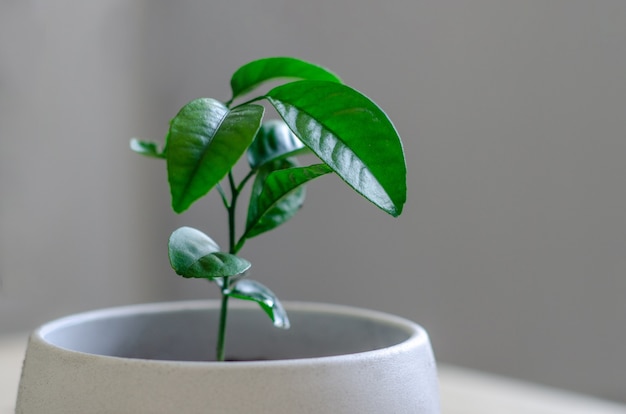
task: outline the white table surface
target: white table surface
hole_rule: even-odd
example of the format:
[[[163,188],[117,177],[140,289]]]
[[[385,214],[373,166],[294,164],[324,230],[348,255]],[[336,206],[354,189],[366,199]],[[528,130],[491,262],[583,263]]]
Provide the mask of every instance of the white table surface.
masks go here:
[[[441,364],[440,369],[440,384],[443,414],[523,414],[626,414],[626,406],[608,402],[581,395],[539,386],[529,383]],[[22,361],[26,345],[26,334],[0,338],[0,414],[13,414]]]

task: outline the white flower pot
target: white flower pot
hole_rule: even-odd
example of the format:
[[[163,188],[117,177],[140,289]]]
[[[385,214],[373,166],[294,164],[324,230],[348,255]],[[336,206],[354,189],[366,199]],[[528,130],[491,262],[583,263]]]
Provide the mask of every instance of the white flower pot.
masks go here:
[[[287,331],[276,329],[256,305],[232,300],[228,323],[227,356],[232,362],[211,362],[219,303],[212,301],[194,301],[139,305],[83,313],[50,322],[34,332],[29,341],[18,394],[17,414],[127,413],[138,414],[174,413],[335,414],[416,414],[440,412],[436,367],[427,333],[419,326],[407,320],[383,313],[341,306],[293,302],[285,304],[293,326]]]

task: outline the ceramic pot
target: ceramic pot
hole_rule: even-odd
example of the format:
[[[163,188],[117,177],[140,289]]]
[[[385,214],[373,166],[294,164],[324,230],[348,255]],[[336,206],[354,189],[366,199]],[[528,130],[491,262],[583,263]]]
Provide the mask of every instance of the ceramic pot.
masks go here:
[[[332,305],[293,302],[285,304],[292,324],[291,330],[277,330],[255,304],[231,300],[227,339],[227,362],[211,362],[219,305],[216,301],[192,301],[139,305],[94,311],[66,317],[49,323],[36,330],[29,339],[17,400],[17,414],[128,413],[136,414],[176,413],[335,414],[431,414],[440,413],[436,367],[428,335],[420,326],[399,317],[363,309]]]

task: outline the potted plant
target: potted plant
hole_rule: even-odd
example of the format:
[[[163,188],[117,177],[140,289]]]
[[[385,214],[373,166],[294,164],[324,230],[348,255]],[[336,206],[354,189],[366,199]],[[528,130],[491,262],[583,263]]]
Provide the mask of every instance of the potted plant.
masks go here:
[[[131,148],[139,153],[166,160],[173,211],[181,213],[212,190],[219,192],[228,217],[229,238],[224,249],[202,231],[185,226],[174,231],[167,246],[173,271],[186,278],[203,278],[215,284],[221,294],[221,301],[183,302],[141,305],[90,312],[54,321],[36,330],[30,338],[18,396],[18,413],[124,412],[135,413],[180,412],[253,413],[438,413],[439,406],[435,363],[427,334],[415,323],[384,313],[333,305],[281,302],[268,287],[245,276],[251,264],[239,254],[246,242],[289,221],[303,204],[306,183],[327,174],[336,173],[346,184],[389,215],[399,216],[406,199],[406,167],[401,140],[388,116],[372,100],[342,82],[334,73],[317,65],[287,56],[256,60],[239,68],[231,78],[232,97],[226,103],[205,97],[188,102],[171,121],[163,148],[152,142],[131,140]],[[237,207],[248,183],[250,187],[245,225],[237,227]],[[280,79],[286,81],[265,93],[254,95],[262,83]],[[280,119],[263,120],[265,110],[260,101],[268,102]],[[247,170],[239,180],[232,168],[247,157]],[[302,166],[296,157],[307,152],[313,155],[316,161]],[[279,330],[262,322],[265,314]]]

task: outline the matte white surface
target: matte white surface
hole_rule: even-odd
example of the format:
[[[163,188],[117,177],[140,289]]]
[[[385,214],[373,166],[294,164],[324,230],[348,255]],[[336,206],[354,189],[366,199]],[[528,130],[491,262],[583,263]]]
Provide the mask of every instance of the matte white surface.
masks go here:
[[[511,379],[465,369],[458,367],[439,364],[439,375],[443,414],[562,414],[626,414],[626,406],[611,403],[590,398],[585,396],[552,389]],[[27,341],[27,334],[8,337],[0,337],[0,408],[0,414],[14,414],[14,408],[21,368]]]
[[[18,393],[17,414],[82,414],[88,412],[151,414],[175,412],[189,414],[212,412],[223,414],[250,412],[261,414],[379,414],[383,412],[398,414],[440,414],[437,372],[428,336],[417,324],[394,316],[360,309],[309,303],[285,303],[294,325],[289,331],[274,329],[258,307],[235,301],[229,312],[228,340],[233,346],[227,350],[227,358],[236,360],[228,363],[211,362],[209,354],[215,342],[206,332],[216,332],[219,303],[202,301],[143,305],[79,314],[46,324],[30,337]]]

